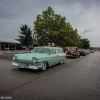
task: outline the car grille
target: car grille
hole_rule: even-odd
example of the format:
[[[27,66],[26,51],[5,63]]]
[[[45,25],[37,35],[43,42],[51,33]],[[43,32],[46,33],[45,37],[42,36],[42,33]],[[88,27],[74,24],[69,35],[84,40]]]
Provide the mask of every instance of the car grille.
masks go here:
[[[33,63],[32,61],[26,61],[18,60],[14,60],[14,62],[19,64],[20,65],[30,66],[31,65],[37,65],[37,63]]]
[[[68,55],[72,54],[71,53],[71,51],[68,51]]]

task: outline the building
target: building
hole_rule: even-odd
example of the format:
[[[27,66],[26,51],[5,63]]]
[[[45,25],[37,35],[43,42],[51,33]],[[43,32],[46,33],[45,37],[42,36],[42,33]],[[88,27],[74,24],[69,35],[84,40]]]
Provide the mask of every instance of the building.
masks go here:
[[[100,47],[94,47],[92,48],[96,51],[100,50]]]
[[[12,39],[0,37],[0,50],[20,50],[21,48],[21,43],[19,41]]]

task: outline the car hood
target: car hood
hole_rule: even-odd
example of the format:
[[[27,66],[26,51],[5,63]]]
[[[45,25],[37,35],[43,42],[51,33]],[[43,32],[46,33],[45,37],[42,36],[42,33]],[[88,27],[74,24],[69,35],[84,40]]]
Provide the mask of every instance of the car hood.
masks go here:
[[[84,51],[80,50],[82,51],[77,51],[80,52],[86,52]]]
[[[48,57],[48,54],[38,53],[26,53],[24,54],[17,54],[13,55],[15,56],[17,60],[25,60],[32,61],[33,56],[34,57],[38,59],[38,60],[41,59]]]

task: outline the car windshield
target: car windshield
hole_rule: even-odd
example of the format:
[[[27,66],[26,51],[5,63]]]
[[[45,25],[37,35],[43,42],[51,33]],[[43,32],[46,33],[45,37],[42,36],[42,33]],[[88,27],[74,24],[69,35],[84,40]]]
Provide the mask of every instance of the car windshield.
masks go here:
[[[50,50],[46,48],[34,48],[32,52],[37,53],[44,53],[49,54]]]
[[[76,50],[76,48],[67,48],[70,50]]]
[[[86,51],[83,49],[78,49],[78,51]]]

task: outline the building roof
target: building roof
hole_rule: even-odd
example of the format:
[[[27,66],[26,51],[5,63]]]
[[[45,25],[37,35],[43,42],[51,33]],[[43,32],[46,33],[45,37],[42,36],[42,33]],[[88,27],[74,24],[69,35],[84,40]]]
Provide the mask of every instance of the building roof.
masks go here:
[[[9,43],[13,43],[20,44],[20,42],[14,39],[7,38],[1,37],[0,38],[0,42],[4,43],[2,42]]]

